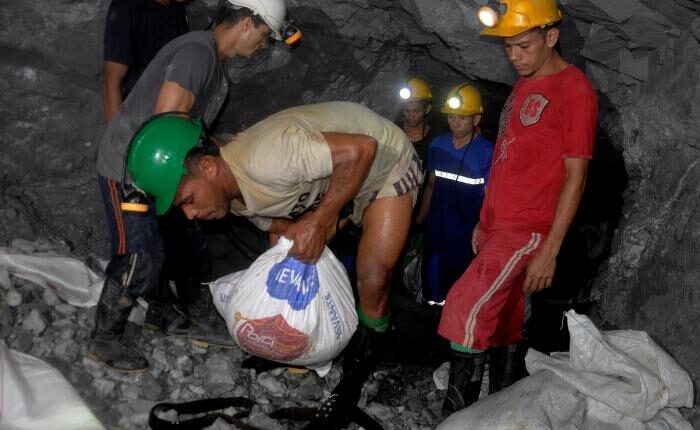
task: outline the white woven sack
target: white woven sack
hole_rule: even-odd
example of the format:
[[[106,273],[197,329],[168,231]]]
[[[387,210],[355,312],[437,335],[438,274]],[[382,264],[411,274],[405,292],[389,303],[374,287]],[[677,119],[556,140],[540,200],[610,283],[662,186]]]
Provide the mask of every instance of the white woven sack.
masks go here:
[[[293,243],[282,237],[275,246],[263,254],[246,270],[222,277],[210,285],[215,305],[226,321],[230,333],[241,348],[256,356],[283,363],[308,367],[317,371],[320,376],[325,376],[330,369],[333,360],[346,346],[355,330],[358,322],[354,299],[348,276],[339,260],[326,247],[317,264],[305,264],[286,256]]]

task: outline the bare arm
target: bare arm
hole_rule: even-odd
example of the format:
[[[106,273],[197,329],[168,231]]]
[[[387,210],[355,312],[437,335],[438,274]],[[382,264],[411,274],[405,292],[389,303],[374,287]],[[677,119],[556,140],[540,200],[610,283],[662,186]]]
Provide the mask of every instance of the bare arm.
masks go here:
[[[294,241],[294,245],[290,251],[291,255],[304,262],[315,262],[321,254],[325,245],[328,232],[333,228],[341,209],[352,200],[360,189],[372,165],[377,148],[377,142],[373,138],[363,135],[339,133],[322,133],[330,148],[333,169],[328,189],[315,211],[305,214],[286,228],[285,236]]]
[[[171,81],[165,81],[162,86],[156,103],[155,113],[171,112],[175,111],[180,112],[189,112],[195,102],[195,98],[192,92]]]
[[[128,71],[128,66],[123,64],[106,60],[103,64],[101,88],[104,115],[107,122],[110,122],[120,108],[123,101],[123,97],[121,88],[122,82]]]
[[[420,208],[418,213],[416,217],[416,224],[423,224],[427,216],[429,209],[435,182],[435,174],[432,172],[428,174],[424,189]]]
[[[536,292],[546,288],[550,287],[556,266],[556,259],[562,242],[577,211],[586,183],[589,160],[578,158],[565,158],[566,178],[558,202],[554,220],[546,239],[528,264],[523,292],[527,294]]]

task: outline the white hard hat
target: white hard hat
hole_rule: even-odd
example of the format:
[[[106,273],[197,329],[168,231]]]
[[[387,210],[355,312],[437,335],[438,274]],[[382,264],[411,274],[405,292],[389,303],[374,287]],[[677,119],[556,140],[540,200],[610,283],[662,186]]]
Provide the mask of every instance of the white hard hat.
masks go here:
[[[286,13],[287,13],[285,0],[226,0],[231,4],[235,6],[247,8],[251,10],[265,22],[272,31],[274,39],[278,40],[282,40],[282,35],[281,33],[285,24]]]

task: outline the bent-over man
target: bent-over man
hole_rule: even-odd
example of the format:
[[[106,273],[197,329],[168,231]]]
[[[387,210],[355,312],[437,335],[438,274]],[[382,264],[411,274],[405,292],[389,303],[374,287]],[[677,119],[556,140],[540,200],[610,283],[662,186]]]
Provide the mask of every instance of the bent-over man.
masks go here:
[[[347,411],[355,406],[360,397],[362,385],[377,363],[389,324],[389,289],[391,274],[403,247],[409,230],[413,205],[422,179],[418,156],[403,131],[393,123],[359,104],[347,102],[330,102],[287,109],[259,122],[220,148],[200,138],[201,127],[197,121],[175,116],[155,118],[135,138],[129,158],[129,169],[135,184],[155,198],[157,213],[166,212],[171,205],[180,206],[189,219],[220,219],[230,212],[248,218],[260,228],[274,235],[283,235],[295,242],[289,254],[304,262],[314,262],[319,258],[327,242],[347,220],[363,227],[357,257],[358,313],[360,324],[345,353],[342,380],[321,408],[314,426],[326,429],[345,427]]]

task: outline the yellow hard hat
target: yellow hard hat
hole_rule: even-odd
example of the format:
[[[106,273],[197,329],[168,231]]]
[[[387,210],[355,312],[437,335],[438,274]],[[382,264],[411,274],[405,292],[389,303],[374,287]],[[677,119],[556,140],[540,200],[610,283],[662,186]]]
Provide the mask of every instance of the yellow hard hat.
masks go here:
[[[442,113],[449,114],[456,114],[465,116],[469,116],[483,113],[483,106],[480,94],[475,87],[467,83],[454,87],[449,93],[446,101],[441,110]]]
[[[432,93],[426,81],[419,78],[413,78],[408,80],[407,84],[400,90],[399,95],[402,100],[407,102],[412,101],[419,101],[423,100],[428,101],[432,100]]]
[[[488,5],[480,8],[478,13],[480,22],[486,26],[479,34],[503,37],[511,37],[536,27],[542,27],[559,21],[563,18],[563,14],[557,5],[556,0],[490,0]]]

